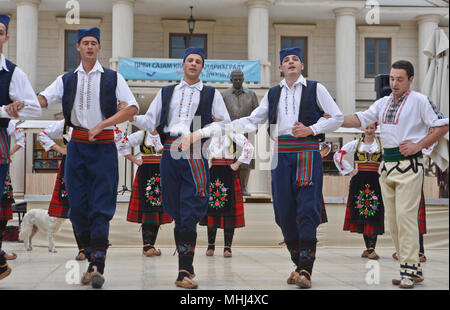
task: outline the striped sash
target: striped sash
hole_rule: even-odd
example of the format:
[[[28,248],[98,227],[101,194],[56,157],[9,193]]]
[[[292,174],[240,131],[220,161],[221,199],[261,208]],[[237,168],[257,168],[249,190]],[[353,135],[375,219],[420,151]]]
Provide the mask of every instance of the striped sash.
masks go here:
[[[217,158],[213,158],[212,161],[212,166],[219,165],[223,165],[228,166],[232,164],[233,164],[233,159]]]
[[[195,195],[199,197],[206,197],[207,193],[207,181],[206,168],[203,160],[201,156],[202,146],[201,148],[201,143],[196,143],[192,145],[190,151],[186,151],[187,159],[195,185],[196,189]],[[164,149],[169,151],[173,150],[177,150],[180,144],[179,137],[168,136],[164,142]]]
[[[410,159],[421,157],[423,157],[423,155],[421,151],[413,155],[411,155],[406,157],[404,156],[400,153],[399,148],[384,148],[384,153],[383,158],[385,162],[395,162]]]
[[[313,184],[312,178],[313,172],[314,156],[314,152],[319,152],[319,143],[317,139],[303,138],[296,138],[292,136],[278,136],[278,143],[276,149],[278,153],[297,153],[296,185],[300,187],[303,186],[312,186]]]
[[[161,156],[150,156],[142,155],[142,158],[143,164],[160,164],[161,158]]]
[[[357,166],[358,171],[362,171],[377,172],[379,168],[380,163],[358,163]]]
[[[0,164],[6,164],[10,163],[10,142],[9,144],[10,139],[8,134],[7,132],[7,128],[0,128]]]
[[[104,144],[113,143],[114,141],[114,130],[110,129],[104,130],[98,134],[95,138],[97,140],[93,141],[89,141],[88,133],[89,131],[88,129],[80,127],[74,127],[72,132],[71,141],[88,144]]]

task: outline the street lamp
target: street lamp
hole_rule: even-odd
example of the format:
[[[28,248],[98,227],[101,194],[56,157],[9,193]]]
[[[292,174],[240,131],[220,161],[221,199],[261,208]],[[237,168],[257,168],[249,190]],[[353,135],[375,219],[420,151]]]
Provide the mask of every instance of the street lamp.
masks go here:
[[[190,34],[192,35],[193,32],[195,27],[195,22],[196,22],[192,15],[192,12],[193,6],[190,6],[191,12],[191,14],[189,20],[187,21],[189,29]]]

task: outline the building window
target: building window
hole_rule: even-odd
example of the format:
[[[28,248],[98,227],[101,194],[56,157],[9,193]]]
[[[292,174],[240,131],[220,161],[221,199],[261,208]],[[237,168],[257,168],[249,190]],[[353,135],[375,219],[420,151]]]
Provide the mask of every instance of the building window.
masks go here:
[[[77,40],[77,31],[75,30],[65,30],[64,57],[64,70],[65,72],[69,71],[74,70],[79,66],[80,60],[80,55],[76,48]]]
[[[171,58],[183,58],[184,52],[186,48],[190,47],[201,48],[205,51],[205,55],[207,55],[207,34],[192,34],[194,35],[186,34],[176,34],[170,33],[170,37],[169,56]]]
[[[365,78],[373,78],[379,74],[388,74],[391,62],[391,38],[365,38]]]
[[[294,47],[298,47],[302,50],[304,61],[304,68],[302,73],[304,76],[308,76],[308,56],[307,58],[308,52],[307,48],[308,42],[307,43],[308,38],[306,37],[290,37],[282,36],[281,39],[281,49],[289,48]]]

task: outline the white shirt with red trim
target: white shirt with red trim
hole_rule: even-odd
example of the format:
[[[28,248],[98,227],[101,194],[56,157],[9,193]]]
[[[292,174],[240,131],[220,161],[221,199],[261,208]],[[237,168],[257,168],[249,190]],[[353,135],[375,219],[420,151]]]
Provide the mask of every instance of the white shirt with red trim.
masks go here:
[[[378,122],[381,132],[380,139],[384,148],[394,148],[399,147],[402,142],[409,141],[415,143],[420,142],[428,133],[429,128],[443,126],[449,124],[449,120],[442,115],[426,96],[420,93],[410,90],[405,94],[400,106],[395,111],[395,115],[388,115],[393,103],[393,94],[382,98],[374,103],[365,111],[355,113],[361,122],[361,129],[372,123]]]

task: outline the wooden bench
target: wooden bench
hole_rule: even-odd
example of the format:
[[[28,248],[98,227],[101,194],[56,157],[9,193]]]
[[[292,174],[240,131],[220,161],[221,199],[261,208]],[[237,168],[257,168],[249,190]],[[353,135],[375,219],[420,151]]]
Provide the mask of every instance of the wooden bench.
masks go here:
[[[12,204],[12,209],[13,213],[17,213],[18,214],[19,222],[19,226],[20,226],[22,219],[27,211],[27,202],[25,201],[17,201],[16,203]]]

